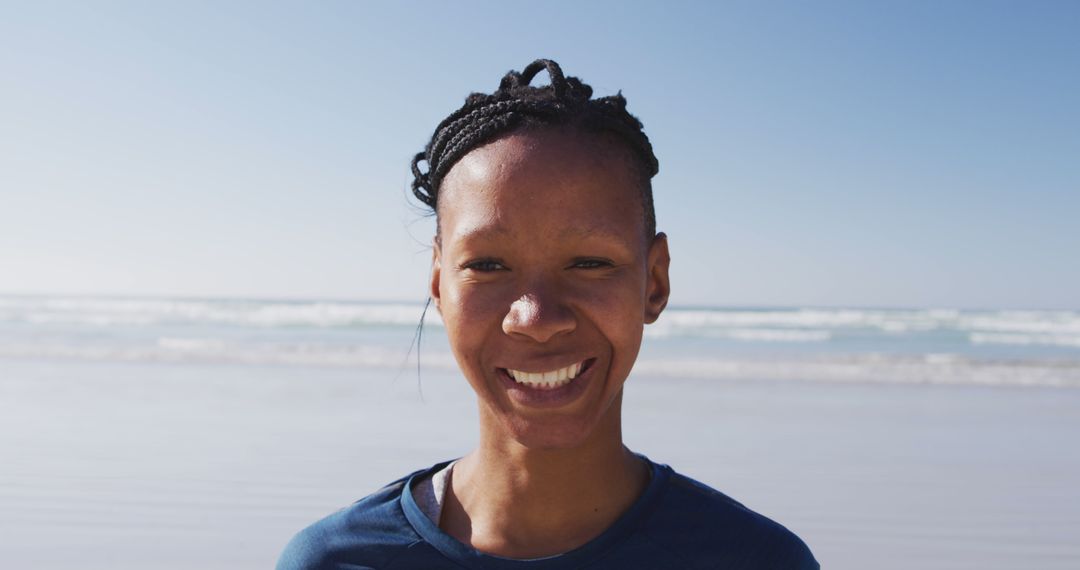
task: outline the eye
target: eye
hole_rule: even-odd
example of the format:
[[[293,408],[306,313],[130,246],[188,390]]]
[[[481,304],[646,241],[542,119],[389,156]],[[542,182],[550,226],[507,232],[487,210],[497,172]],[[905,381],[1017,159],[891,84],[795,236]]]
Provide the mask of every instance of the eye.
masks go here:
[[[491,272],[507,269],[501,262],[495,259],[480,259],[467,262],[461,265],[461,269],[466,270],[470,270],[480,272]]]
[[[611,267],[615,264],[609,260],[596,258],[582,258],[574,261],[570,268],[583,269],[595,269]]]

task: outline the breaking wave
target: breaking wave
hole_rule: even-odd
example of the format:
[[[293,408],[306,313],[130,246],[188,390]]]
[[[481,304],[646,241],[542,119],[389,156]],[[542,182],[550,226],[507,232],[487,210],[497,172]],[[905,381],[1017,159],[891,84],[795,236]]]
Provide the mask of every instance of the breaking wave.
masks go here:
[[[102,326],[145,326],[179,324],[201,324],[267,328],[317,327],[417,326],[423,307],[417,304],[302,301],[123,299],[66,297],[62,298],[32,298],[0,297],[0,322],[23,322],[35,324],[56,324]],[[428,311],[427,324],[437,325],[441,323],[435,311]]]
[[[1080,387],[1080,313],[1073,311],[967,311],[951,309],[919,309],[899,310],[838,308],[721,309],[669,308],[658,322],[645,328],[651,340],[635,366],[638,374],[716,380],[803,380],[833,382],[908,383]],[[336,301],[293,301],[0,296],[0,359],[34,359],[73,361],[398,368],[412,362],[406,354],[423,308],[421,304]],[[426,324],[436,327],[432,345],[425,337],[423,366],[449,370],[456,368],[436,311],[429,309]]]
[[[964,311],[952,309],[913,309],[909,310],[796,308],[790,309],[721,309],[669,308],[658,322],[646,328],[646,334],[655,337],[700,337],[752,342],[827,342],[854,335],[896,338],[932,333],[955,333],[973,344],[999,344],[1080,347],[1080,311]],[[7,297],[0,297],[0,323],[98,327],[147,327],[177,325],[206,325],[272,329],[277,328],[354,329],[376,327],[416,327],[423,309],[419,303],[375,303],[340,301],[205,300],[74,297]],[[425,325],[442,326],[436,311],[428,310]]]

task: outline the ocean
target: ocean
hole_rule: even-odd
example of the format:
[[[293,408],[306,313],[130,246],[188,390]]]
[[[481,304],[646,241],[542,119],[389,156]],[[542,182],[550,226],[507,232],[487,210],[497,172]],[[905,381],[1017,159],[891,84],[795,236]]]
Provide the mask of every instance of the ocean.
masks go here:
[[[823,308],[713,308],[671,307],[650,327],[636,369],[642,373],[708,379],[756,379],[837,382],[1080,387],[1080,311]],[[282,366],[402,368],[418,352],[425,366],[451,370],[454,366],[436,311],[428,311],[422,345],[410,354],[413,336],[422,316],[422,304],[358,302],[0,296],[0,358],[100,362],[217,363]]]
[[[438,316],[429,311],[418,346],[414,342],[423,304],[301,300],[189,299],[0,295],[0,560],[14,569],[270,568],[293,532],[412,471],[467,452],[477,438],[475,399],[454,365]],[[896,568],[1069,569],[1080,567],[1080,445],[1080,311],[828,308],[727,308],[673,307],[650,327],[624,399],[624,437],[629,447],[722,491],[800,534],[826,569]]]

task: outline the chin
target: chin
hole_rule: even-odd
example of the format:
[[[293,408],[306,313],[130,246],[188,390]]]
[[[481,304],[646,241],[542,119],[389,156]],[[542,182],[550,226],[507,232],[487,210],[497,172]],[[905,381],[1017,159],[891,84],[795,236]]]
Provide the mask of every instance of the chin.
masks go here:
[[[587,442],[594,431],[594,423],[576,419],[562,418],[558,419],[532,420],[520,417],[508,417],[503,420],[504,425],[511,437],[525,448],[543,450],[573,449],[581,446]]]

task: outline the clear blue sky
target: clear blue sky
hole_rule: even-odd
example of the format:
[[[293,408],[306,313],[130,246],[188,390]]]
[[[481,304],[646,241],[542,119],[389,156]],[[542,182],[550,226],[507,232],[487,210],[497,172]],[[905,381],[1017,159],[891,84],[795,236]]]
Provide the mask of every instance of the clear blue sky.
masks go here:
[[[555,59],[604,95],[622,89],[652,138],[662,165],[655,186],[659,225],[672,238],[674,303],[721,305],[833,305],[1080,308],[1080,3],[1074,2],[521,2],[320,2],[10,2],[0,8],[0,293],[94,293],[423,300],[432,224],[406,203],[409,158],[422,147],[435,124],[474,90],[492,90],[504,72],[542,56]]]

